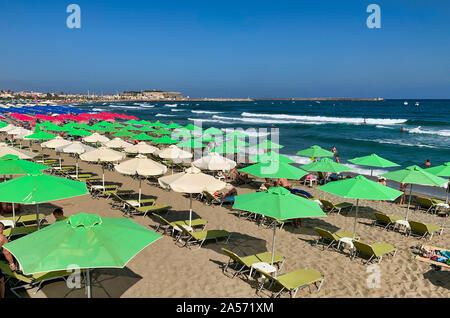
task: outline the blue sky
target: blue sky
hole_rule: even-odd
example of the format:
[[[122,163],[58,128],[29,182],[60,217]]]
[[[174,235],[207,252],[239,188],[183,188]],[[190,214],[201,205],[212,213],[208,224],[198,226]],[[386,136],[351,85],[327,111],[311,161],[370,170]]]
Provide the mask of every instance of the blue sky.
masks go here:
[[[192,97],[331,97],[440,98],[450,98],[450,3],[446,0],[386,0],[304,1],[228,0],[190,1],[46,0],[0,1],[0,89],[49,91],[111,93],[124,90],[159,89],[177,91]],[[370,29],[366,27],[367,5],[375,3],[381,7],[381,29]],[[81,7],[81,29],[68,29],[66,7],[74,2]]]

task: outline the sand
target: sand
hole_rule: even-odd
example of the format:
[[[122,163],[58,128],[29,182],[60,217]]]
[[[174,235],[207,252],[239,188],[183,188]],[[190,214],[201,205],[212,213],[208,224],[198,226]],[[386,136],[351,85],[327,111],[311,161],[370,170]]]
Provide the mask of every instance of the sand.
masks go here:
[[[329,214],[326,218],[305,219],[300,230],[287,225],[277,232],[276,252],[287,257],[281,272],[285,273],[301,268],[316,269],[326,276],[321,291],[310,293],[307,288],[299,291],[296,297],[427,297],[450,297],[450,275],[448,271],[436,271],[427,264],[414,260],[413,247],[424,244],[449,248],[448,223],[442,236],[435,235],[431,241],[414,237],[408,237],[399,233],[372,226],[374,210],[402,216],[406,216],[406,207],[388,203],[362,200],[357,229],[362,241],[369,243],[386,242],[398,248],[397,256],[383,259],[379,267],[381,277],[379,288],[369,288],[367,281],[371,274],[360,259],[351,260],[347,254],[330,249],[323,251],[322,247],[313,245],[317,237],[313,228],[318,225],[331,231],[341,230],[351,232],[353,228],[354,211],[346,215]],[[255,280],[247,281],[243,276],[232,279],[222,273],[221,265],[229,260],[220,249],[227,248],[242,256],[271,250],[273,230],[240,217],[230,207],[208,206],[198,200],[193,201],[194,216],[208,220],[207,229],[225,229],[233,234],[228,244],[211,242],[198,249],[181,248],[175,245],[173,238],[167,235],[146,248],[129,262],[125,269],[99,270],[94,271],[93,297],[257,297]],[[48,223],[54,223],[51,213],[55,206],[62,207],[67,217],[80,212],[95,213],[103,217],[123,217],[122,212],[111,208],[111,199],[95,199],[88,195],[41,205],[40,212],[46,214]],[[165,190],[143,181],[143,195],[157,198],[157,204],[170,204],[172,208],[167,217],[170,221],[188,218],[189,198],[183,194]],[[35,294],[36,288],[21,293],[25,297],[85,297],[84,289],[68,289],[63,281],[48,282]],[[138,181],[114,171],[106,171],[105,179],[109,182],[120,183],[122,189],[138,190]],[[442,225],[444,218],[418,211],[411,211],[409,219]],[[327,198],[336,203],[345,200],[318,190],[299,185],[295,187],[311,192],[314,196]],[[133,216],[133,221],[153,230],[158,223],[150,217]],[[80,170],[101,174],[100,165],[79,162]],[[237,187],[238,194],[254,192],[257,188],[248,186]],[[63,153],[64,164],[75,164],[73,158]],[[53,150],[44,148],[43,152],[57,158]],[[26,206],[23,212],[34,213],[34,206]],[[270,293],[264,292],[260,297],[268,297]],[[41,149],[35,144],[32,149]]]

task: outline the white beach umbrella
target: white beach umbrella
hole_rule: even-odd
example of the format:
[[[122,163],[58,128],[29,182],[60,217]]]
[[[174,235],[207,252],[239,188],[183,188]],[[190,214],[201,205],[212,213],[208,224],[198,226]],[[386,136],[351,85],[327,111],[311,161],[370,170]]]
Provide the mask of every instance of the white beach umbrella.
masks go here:
[[[192,153],[183,150],[175,145],[172,145],[168,147],[159,151],[157,154],[160,158],[173,160],[180,159],[188,159],[193,157]]]
[[[129,175],[150,176],[161,175],[167,173],[167,167],[164,165],[147,158],[146,156],[142,155],[137,155],[136,157],[130,160],[125,161],[120,164],[115,166],[116,171],[125,174]],[[138,201],[140,206],[141,198],[141,183],[142,179],[139,177],[139,199]]]
[[[11,129],[7,131],[7,134],[12,135],[19,135],[25,132],[26,132],[30,131],[26,129],[21,127],[16,127],[13,129]]]
[[[194,166],[200,169],[211,170],[223,170],[223,171],[232,169],[236,166],[236,162],[230,159],[224,157],[216,153],[210,153],[210,154],[201,158],[197,160],[192,163],[193,165]]]
[[[6,144],[2,144],[4,145],[0,145],[0,157],[7,155],[15,155],[19,157],[19,159],[25,159],[23,160],[35,158],[34,157],[37,155],[35,153],[28,151],[12,147],[6,146]]]
[[[56,148],[57,151],[67,153],[71,153],[76,155],[76,176],[78,179],[78,161],[79,155],[83,154],[83,153],[95,150],[96,148],[89,146],[78,141],[74,142],[72,142],[72,143],[65,146]]]
[[[41,142],[41,147],[44,148],[44,147],[52,149],[56,149],[57,148],[66,146],[71,144],[73,142],[63,139],[62,137],[58,136],[53,139],[42,143]],[[62,166],[62,162],[61,155],[59,155],[59,168],[60,170]]]
[[[132,146],[132,144],[125,141],[120,138],[116,137],[116,138],[106,141],[108,142],[103,143],[104,146],[110,148],[126,148]]]
[[[101,143],[105,143],[109,141],[110,139],[104,136],[99,134],[100,133],[93,133],[93,134],[84,138],[83,137],[83,141],[90,143],[97,143],[97,142]]]
[[[204,191],[213,192],[218,191],[226,187],[226,183],[217,179],[212,176],[202,173],[199,169],[195,167],[187,168],[184,172],[162,177],[158,179],[159,184],[164,188],[171,189],[176,192],[189,193],[190,199],[190,224],[191,226],[192,214],[192,193],[201,193]]]
[[[125,158],[125,154],[105,147],[100,147],[96,149],[88,152],[83,153],[80,157],[83,161],[94,162],[116,162],[121,160]],[[104,188],[104,167],[102,164],[102,182]]]
[[[139,142],[139,143],[135,145],[131,145],[128,147],[124,149],[127,153],[131,153],[148,154],[152,154],[156,152],[160,152],[158,148],[147,144],[148,143],[143,142]]]
[[[0,128],[0,132],[7,132],[13,129],[17,128],[19,127],[12,124],[9,124],[9,125],[2,128]]]

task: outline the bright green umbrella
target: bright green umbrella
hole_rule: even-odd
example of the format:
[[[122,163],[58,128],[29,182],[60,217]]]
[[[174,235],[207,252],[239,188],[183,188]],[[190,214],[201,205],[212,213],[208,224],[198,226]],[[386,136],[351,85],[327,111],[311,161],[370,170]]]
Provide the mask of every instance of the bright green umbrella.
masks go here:
[[[122,128],[127,127],[119,123],[115,123],[110,127],[117,128]]]
[[[156,139],[155,139],[151,141],[152,143],[161,144],[175,144],[179,143],[179,141],[171,138],[169,136],[165,135],[163,137]]]
[[[154,131],[153,134],[160,135],[171,135],[171,131],[168,130],[164,128],[160,128],[160,129]]]
[[[153,132],[156,130],[147,125],[144,126],[143,126],[139,128],[134,129],[134,130],[142,132]]]
[[[67,135],[72,136],[88,136],[92,135],[92,133],[86,130],[82,129],[72,129],[71,131],[67,132]]]
[[[148,121],[144,120],[143,120],[136,122],[136,124],[141,125],[151,125],[152,123]]]
[[[193,138],[194,136],[190,131],[186,130],[179,130],[181,131],[176,131],[171,133],[171,137],[174,138]]]
[[[388,179],[396,181],[402,183],[410,184],[410,192],[407,211],[406,220],[408,220],[408,215],[411,201],[412,189],[413,184],[425,185],[436,186],[441,186],[448,181],[428,172],[416,165],[413,165],[401,170],[399,170],[383,174],[382,176]]]
[[[112,135],[114,137],[131,137],[135,135],[135,134],[127,130],[123,130],[123,129],[119,131]]]
[[[27,204],[36,204],[36,214],[37,220],[39,220],[38,205],[40,203],[48,202],[89,194],[85,183],[64,178],[41,174],[33,174],[24,176],[1,183],[0,184],[0,202]],[[39,229],[40,226],[40,222],[37,221]]]
[[[125,124],[139,124],[139,121],[135,119],[133,119],[126,121]]]
[[[184,128],[190,131],[201,131],[201,128],[192,124],[189,124],[184,127]]]
[[[225,138],[227,139],[228,138],[244,138],[248,137],[248,134],[244,133],[240,131],[236,130],[231,133],[226,134]]]
[[[95,125],[106,127],[113,127],[114,125],[114,124],[107,121],[103,121],[99,122]]]
[[[359,199],[376,200],[394,200],[402,194],[402,192],[391,188],[370,180],[361,175],[359,175],[353,178],[330,182],[317,188],[318,189],[342,197],[356,199],[356,211],[354,225],[354,239],[356,236],[356,228],[359,206]]]
[[[308,171],[325,172],[339,173],[341,172],[353,170],[350,167],[337,163],[332,160],[328,158],[323,158],[319,161],[315,161],[309,164],[303,165],[302,164],[301,168]]]
[[[291,159],[276,152],[267,152],[267,153],[251,156],[248,158],[252,161],[257,162],[262,162],[279,161],[287,163],[294,163],[295,161]]]
[[[164,124],[159,121],[158,121],[154,123],[149,123],[149,126],[154,127],[161,128],[165,128],[168,126]]]
[[[303,198],[293,194],[288,190],[282,187],[272,187],[263,192],[258,192],[235,196],[235,200],[233,208],[236,209],[252,212],[275,219],[280,221],[300,218],[325,217],[326,215],[322,210],[317,202]],[[274,226],[272,250],[272,265],[275,252],[275,248],[276,230],[277,222],[274,222]]]
[[[184,141],[183,141],[177,144],[177,147],[182,148],[202,148],[206,146],[202,143],[194,139],[189,139]]]
[[[266,140],[263,142],[253,146],[252,148],[263,149],[280,149],[284,147],[285,146],[280,145],[269,140]]]
[[[224,144],[236,147],[244,147],[249,145],[248,142],[247,142],[243,140],[238,138],[239,137],[234,137],[233,139],[227,140],[224,143]]]
[[[20,267],[25,275],[72,269],[71,267],[74,263],[80,269],[86,269],[86,284],[88,288],[88,297],[91,298],[90,275],[89,270],[93,268],[124,268],[129,261],[138,253],[163,236],[146,228],[128,219],[122,218],[113,218],[84,213],[70,216],[67,220],[57,222],[43,229],[11,242],[3,246],[18,260]]]
[[[9,125],[7,124],[9,123],[1,121],[0,124],[0,128],[3,128]]]
[[[172,122],[170,124],[166,125],[166,127],[164,128],[169,129],[174,129],[181,128],[182,126]]]
[[[427,172],[433,174],[437,176],[443,177],[447,177],[449,178],[449,182],[448,187],[450,186],[450,162],[447,162],[442,165],[426,169],[424,170]],[[446,196],[446,204],[448,204],[449,195],[450,189],[448,188],[447,187]]]
[[[62,126],[64,128],[72,129],[75,128],[79,128],[79,127],[78,123],[74,122],[71,122]]]
[[[208,151],[209,152],[223,154],[235,154],[240,152],[241,151],[234,146],[235,145],[229,144],[222,144]]]
[[[195,139],[198,141],[208,143],[215,141],[215,138],[212,136],[208,134],[204,134],[200,137]]]
[[[306,149],[301,150],[297,152],[297,155],[303,156],[316,158],[317,157],[331,157],[335,155],[331,152],[324,149],[319,146],[315,145],[312,146]]]
[[[89,125],[85,123],[81,123],[80,125],[79,123],[77,127],[80,128],[88,130],[92,130],[90,125]]]
[[[264,162],[258,163],[238,170],[255,176],[261,178],[283,178],[287,179],[298,180],[307,174],[307,172],[303,170],[284,162],[277,161],[273,161],[269,162]]]
[[[24,137],[25,139],[38,140],[50,140],[56,138],[56,135],[51,134],[43,131],[40,131]]]
[[[90,130],[93,130],[103,132],[117,132],[117,130],[116,129],[112,127],[99,126],[93,127],[96,125],[92,125],[94,126],[91,126]]]
[[[154,140],[155,138],[148,135],[144,133],[140,133],[142,134],[135,135],[130,138],[130,139],[142,141]]]
[[[350,162],[354,164],[372,167],[381,167],[379,168],[395,167],[399,166],[399,165],[393,162],[378,156],[377,154],[372,154],[370,155],[356,158],[348,160]],[[373,168],[371,168],[371,177],[373,174]]]
[[[203,132],[211,135],[223,135],[224,133],[223,131],[213,127],[211,127],[207,129]]]

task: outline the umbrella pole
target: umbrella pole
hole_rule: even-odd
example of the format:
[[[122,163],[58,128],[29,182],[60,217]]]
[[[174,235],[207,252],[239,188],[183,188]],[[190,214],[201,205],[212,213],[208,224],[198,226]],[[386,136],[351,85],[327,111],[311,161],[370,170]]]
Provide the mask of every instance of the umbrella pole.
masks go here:
[[[189,225],[191,228],[192,213],[192,193],[190,193],[190,214],[189,221]]]
[[[13,220],[14,228],[16,225],[15,210],[15,205],[14,203],[10,203],[12,204],[12,208]]]
[[[371,176],[373,176],[373,168],[371,168]]]
[[[87,269],[86,272],[86,279],[87,295],[88,293],[87,297],[90,298],[91,298],[91,288],[90,273],[90,269]]]
[[[61,171],[62,168],[61,157],[61,153],[59,156],[59,167]]]
[[[138,175],[139,181],[139,198],[138,203],[139,201],[139,208],[141,204],[141,191],[142,193],[141,188],[141,184],[142,180]]]
[[[353,239],[357,238],[356,237],[356,232],[357,220],[359,208],[359,199],[357,199],[356,205],[354,226],[353,235]]]
[[[408,216],[410,207],[412,192],[412,182],[410,185],[410,192],[409,196],[408,205],[406,217],[406,221],[408,221]]]
[[[102,163],[102,181],[103,189],[105,189],[105,179],[104,170],[104,166]]]
[[[446,204],[448,204],[449,195],[450,189],[450,177],[449,180],[446,190]]]
[[[271,264],[273,267],[274,259],[275,250],[276,234],[276,223],[277,223],[275,219],[274,225],[273,238],[272,251]]]
[[[38,204],[36,204],[36,217],[37,227],[39,231],[40,229],[40,222],[39,215]]]
[[[76,158],[76,177],[78,180],[78,155]]]

